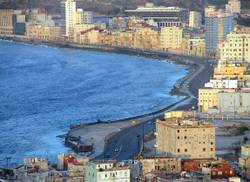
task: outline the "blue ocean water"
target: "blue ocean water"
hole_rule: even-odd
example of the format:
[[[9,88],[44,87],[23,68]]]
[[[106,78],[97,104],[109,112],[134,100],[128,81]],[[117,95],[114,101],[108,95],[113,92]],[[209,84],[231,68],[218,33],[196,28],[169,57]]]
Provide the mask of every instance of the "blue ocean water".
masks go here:
[[[63,146],[63,141],[55,136],[67,132],[69,124],[83,122],[92,122],[99,119],[104,120],[110,120],[139,115],[155,111],[177,101],[181,97],[173,97],[168,94],[175,82],[186,74],[186,70],[184,66],[177,65],[163,61],[148,58],[111,53],[79,50],[33,45],[4,41],[0,41],[0,165],[5,165],[5,157],[11,157],[11,163],[20,163],[25,156],[39,156],[53,158],[60,152],[69,150]]]

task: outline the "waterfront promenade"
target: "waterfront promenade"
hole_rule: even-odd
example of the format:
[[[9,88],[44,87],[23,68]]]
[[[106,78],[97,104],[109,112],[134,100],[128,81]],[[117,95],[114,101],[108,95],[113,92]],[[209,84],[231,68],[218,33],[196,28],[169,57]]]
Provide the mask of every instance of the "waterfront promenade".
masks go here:
[[[137,49],[126,48],[95,45],[83,45],[67,42],[47,42],[35,40],[30,40],[19,37],[3,37],[1,38],[30,43],[43,44],[53,46],[73,48],[95,50],[113,52],[124,54],[138,55],[142,56],[155,58],[163,60],[172,61],[175,63],[180,64],[187,65],[189,72],[185,77],[177,81],[171,93],[174,94],[185,96],[182,100],[157,112],[145,114],[146,115],[130,118],[126,118],[119,121],[113,121],[120,123],[122,122],[126,124],[121,125],[121,129],[117,128],[117,124],[113,124],[110,120],[108,126],[110,129],[105,131],[102,135],[96,135],[97,128],[102,128],[102,124],[97,124],[89,126],[89,131],[93,130],[91,135],[89,132],[88,136],[85,132],[86,127],[80,128],[77,130],[71,130],[69,133],[74,136],[79,135],[84,135],[90,138],[99,138],[98,142],[94,142],[96,146],[94,148],[94,152],[91,156],[92,158],[101,159],[109,158],[110,159],[124,160],[137,155],[142,151],[142,136],[150,131],[154,130],[154,122],[156,118],[162,117],[163,113],[169,110],[176,109],[190,109],[196,106],[197,91],[203,84],[209,80],[212,64],[208,59],[204,58],[192,57],[160,51],[156,51]],[[136,121],[136,123],[132,123],[132,121]]]

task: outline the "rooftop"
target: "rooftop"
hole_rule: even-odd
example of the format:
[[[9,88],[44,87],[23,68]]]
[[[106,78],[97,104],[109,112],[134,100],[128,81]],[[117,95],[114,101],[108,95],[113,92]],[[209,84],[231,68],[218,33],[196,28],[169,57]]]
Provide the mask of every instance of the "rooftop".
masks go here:
[[[166,126],[174,128],[205,128],[203,127],[210,128],[215,128],[215,125],[206,121],[197,120],[194,118],[189,118],[185,119],[179,118],[167,118],[169,119],[159,120],[158,119],[157,123],[160,123]]]
[[[183,10],[183,8],[175,7],[170,7],[160,6],[156,6],[152,3],[146,3],[146,5],[144,6],[138,6],[137,9],[133,10],[126,10],[126,12],[148,12],[152,11],[157,12],[178,12],[182,10]]]

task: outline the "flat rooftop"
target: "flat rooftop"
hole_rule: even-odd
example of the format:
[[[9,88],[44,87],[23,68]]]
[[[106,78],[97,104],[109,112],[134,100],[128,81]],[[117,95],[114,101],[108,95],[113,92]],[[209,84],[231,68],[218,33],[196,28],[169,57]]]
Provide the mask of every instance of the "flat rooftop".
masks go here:
[[[157,123],[159,123],[169,127],[176,128],[215,128],[215,125],[206,121],[202,120],[196,120],[193,118],[186,119],[180,118],[166,118],[168,119],[161,120],[157,120]]]

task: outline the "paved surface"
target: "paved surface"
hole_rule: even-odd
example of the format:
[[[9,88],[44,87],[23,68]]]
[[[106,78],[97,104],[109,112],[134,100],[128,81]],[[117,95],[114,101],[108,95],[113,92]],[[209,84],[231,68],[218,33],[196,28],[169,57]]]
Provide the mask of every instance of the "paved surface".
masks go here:
[[[142,136],[149,132],[153,131],[155,128],[155,120],[160,117],[162,117],[164,112],[167,111],[177,109],[189,109],[197,106],[197,100],[198,88],[202,87],[210,78],[212,67],[212,62],[203,60],[203,59],[195,58],[191,60],[199,62],[199,68],[195,72],[191,73],[184,78],[179,85],[179,90],[183,93],[187,95],[187,99],[179,104],[170,107],[160,113],[155,114],[144,118],[145,121],[140,121],[140,119],[137,121],[141,123],[129,128],[122,130],[106,141],[106,145],[103,154],[102,154],[94,159],[114,159],[119,161],[122,160],[126,160],[134,156],[138,155],[141,151],[143,147]]]

